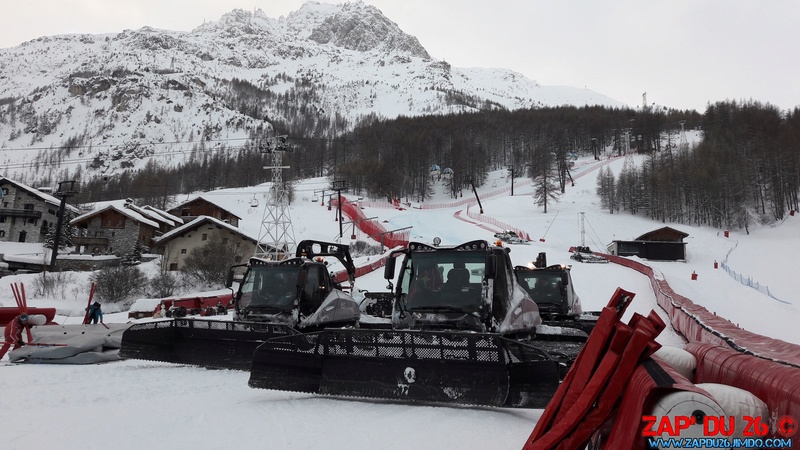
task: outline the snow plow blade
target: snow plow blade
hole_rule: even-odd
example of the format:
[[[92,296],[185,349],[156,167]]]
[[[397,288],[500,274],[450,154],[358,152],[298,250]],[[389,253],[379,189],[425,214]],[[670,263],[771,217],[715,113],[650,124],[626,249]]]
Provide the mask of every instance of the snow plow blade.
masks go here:
[[[251,322],[238,322],[190,319],[174,319],[136,324],[132,326],[123,333],[120,352],[122,358],[138,359],[200,366],[210,368],[249,370],[254,351],[260,345],[268,339],[296,332],[287,325]]]
[[[313,393],[336,396],[390,399],[399,401],[445,403],[499,407],[542,408],[547,404],[559,385],[558,366],[545,352],[531,345],[504,338],[496,334],[426,331],[388,331],[347,329],[330,330],[271,339],[257,348],[253,356],[249,386],[256,388]]]

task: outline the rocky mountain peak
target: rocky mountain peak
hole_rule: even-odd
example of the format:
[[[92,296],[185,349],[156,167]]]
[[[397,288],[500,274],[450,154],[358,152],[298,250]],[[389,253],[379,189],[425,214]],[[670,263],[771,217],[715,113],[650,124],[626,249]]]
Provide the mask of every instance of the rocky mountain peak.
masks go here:
[[[39,38],[13,48],[0,49],[0,159],[16,162],[16,176],[42,177],[36,166],[54,170],[86,171],[107,176],[131,168],[142,168],[151,155],[176,164],[194,154],[195,146],[220,149],[232,142],[244,141],[277,123],[298,135],[328,136],[345,132],[366,118],[429,115],[503,108],[508,110],[548,106],[598,104],[621,107],[620,103],[587,89],[542,86],[522,75],[503,69],[461,68],[431,58],[416,38],[407,34],[375,7],[359,1],[337,5],[309,2],[286,16],[270,19],[261,11],[232,10],[216,21],[204,23],[188,33],[147,27],[100,35],[63,35]],[[54,159],[61,161],[59,170],[41,163]],[[57,149],[57,157],[48,151],[30,152],[30,148]]]
[[[330,44],[350,50],[366,52],[375,51],[390,53],[402,53],[429,60],[429,55],[416,38],[403,32],[398,25],[384,16],[381,11],[374,7],[360,1],[343,4],[339,12],[328,17],[311,33],[310,39],[320,44]]]

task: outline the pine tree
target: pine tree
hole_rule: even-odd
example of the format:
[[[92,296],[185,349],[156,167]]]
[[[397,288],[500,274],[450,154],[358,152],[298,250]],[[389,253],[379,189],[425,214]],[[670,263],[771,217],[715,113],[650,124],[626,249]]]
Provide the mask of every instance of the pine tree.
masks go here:
[[[557,202],[561,195],[555,158],[554,154],[544,149],[537,149],[538,156],[532,168],[532,173],[534,192],[533,197],[536,205],[543,207],[543,212],[547,214],[547,207],[549,203]]]

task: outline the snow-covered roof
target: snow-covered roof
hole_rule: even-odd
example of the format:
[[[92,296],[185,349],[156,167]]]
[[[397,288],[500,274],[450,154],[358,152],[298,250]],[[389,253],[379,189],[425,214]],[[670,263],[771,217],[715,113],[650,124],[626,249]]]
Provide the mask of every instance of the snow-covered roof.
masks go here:
[[[38,189],[31,187],[19,182],[17,182],[8,178],[0,176],[0,182],[5,181],[14,185],[18,188],[25,191],[31,195],[49,204],[56,206],[60,206],[61,200],[58,198],[38,190]],[[75,207],[68,204],[67,203],[66,207],[75,213],[79,213],[79,210]]]
[[[151,211],[174,223],[173,226],[177,226],[179,224],[184,224],[184,220],[181,218],[171,214],[163,210],[155,208],[146,204],[143,209]]]
[[[176,222],[175,220],[162,216],[164,215],[159,214],[158,210],[148,206],[140,207],[131,203],[126,203],[125,206],[127,208],[135,211],[142,215],[158,222],[166,224],[170,227],[174,227],[178,224],[182,224],[183,220]]]
[[[154,239],[155,242],[161,244],[182,235],[188,231],[194,230],[206,223],[211,223],[215,225],[228,230],[233,233],[237,234],[257,244],[257,239],[243,232],[238,228],[220,220],[209,216],[199,216],[193,220]]]
[[[201,200],[211,204],[233,216],[241,220],[241,217],[227,209],[222,207],[217,203],[201,195],[199,195],[189,200],[170,208],[172,210],[178,210],[184,206],[195,202]]]
[[[117,201],[115,202],[111,202],[104,207],[92,211],[81,215],[73,219],[70,223],[75,224],[97,215],[105,211],[114,210],[137,222],[148,225],[154,228],[159,228],[159,222],[147,217],[141,213],[133,209],[125,207],[124,202],[121,207],[118,203],[123,201]]]

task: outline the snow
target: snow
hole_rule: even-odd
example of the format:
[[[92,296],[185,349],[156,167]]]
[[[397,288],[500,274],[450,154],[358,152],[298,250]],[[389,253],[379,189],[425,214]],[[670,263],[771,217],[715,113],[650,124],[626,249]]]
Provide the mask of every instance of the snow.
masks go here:
[[[248,373],[131,360],[88,366],[40,365],[0,365],[2,401],[0,431],[4,437],[3,448],[124,449],[159,448],[183,449],[240,447],[279,449],[317,448],[348,449],[461,449],[467,448],[520,449],[542,411],[404,404],[377,400],[331,398],[304,394],[251,389],[247,385]],[[547,252],[548,263],[573,264],[572,276],[585,311],[602,308],[617,287],[637,293],[628,313],[655,310],[663,317],[646,276],[614,264],[579,264],[569,259],[569,246],[580,245],[580,212],[585,213],[586,245],[599,252],[613,239],[630,239],[666,225],[688,233],[686,262],[643,262],[656,268],[678,293],[751,331],[800,344],[800,335],[795,330],[800,318],[796,296],[800,284],[790,256],[800,253],[800,215],[791,216],[777,224],[752,228],[750,234],[733,229],[728,238],[718,229],[656,222],[624,213],[613,215],[601,210],[594,191],[598,162],[584,160],[577,163],[573,176],[576,180],[557,204],[550,204],[547,215],[532,203],[530,182],[522,178],[515,179],[515,197],[502,192],[510,183],[503,170],[495,172],[480,193],[485,215],[527,232],[536,241],[528,245],[510,245],[512,262],[522,265],[534,260],[539,252]],[[504,228],[468,218],[464,207],[402,210],[365,206],[366,217],[378,216],[388,230],[412,225],[411,240],[430,241],[438,235],[446,245],[477,239],[495,240],[492,235]],[[314,191],[328,184],[323,178],[301,181],[290,211],[297,239],[335,240],[340,235],[334,212],[311,200]],[[59,298],[38,298],[31,287],[36,274],[3,277],[0,287],[0,305],[13,306],[10,282],[25,283],[30,306],[56,306],[58,323],[80,323],[88,294],[88,273],[74,273],[75,284]],[[202,194],[241,217],[240,228],[252,235],[259,235],[267,185]],[[767,286],[776,299],[740,283],[712,263],[726,261],[733,269]],[[381,270],[356,280],[357,287],[377,291],[386,289]],[[681,346],[682,339],[670,327],[657,338],[662,344]],[[127,322],[127,312],[113,312],[113,305],[104,305],[106,322]],[[452,202],[440,190],[428,206]],[[624,160],[610,161],[611,170],[620,171]],[[249,207],[254,194],[260,200],[260,208]],[[157,268],[153,262],[141,266],[152,274]],[[350,239],[351,225],[344,225],[344,240]],[[465,189],[463,199],[473,195]]]

